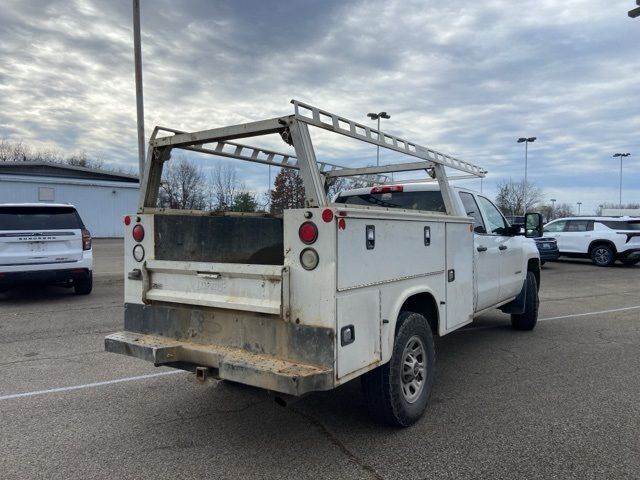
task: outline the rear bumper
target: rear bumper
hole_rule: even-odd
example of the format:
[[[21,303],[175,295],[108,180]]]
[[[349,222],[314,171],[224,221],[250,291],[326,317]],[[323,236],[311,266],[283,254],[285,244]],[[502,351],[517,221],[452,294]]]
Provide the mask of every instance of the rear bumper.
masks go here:
[[[220,378],[295,396],[299,396],[309,392],[332,388],[333,378],[333,370],[280,359],[273,356],[249,352],[244,349],[212,344],[204,345],[182,340],[177,340],[157,335],[149,335],[132,332],[119,332],[105,337],[105,351],[117,353],[139,358],[153,363],[157,365],[180,366],[184,369],[185,365],[209,367],[214,370],[214,375]]]
[[[92,271],[88,268],[72,268],[70,269],[46,270],[42,270],[15,272],[0,272],[0,287],[9,287],[28,284],[46,284],[63,283],[76,280],[86,280],[90,275]]]
[[[541,261],[553,261],[558,259],[560,255],[559,251],[556,247],[556,249],[549,249],[539,250],[539,253]]]

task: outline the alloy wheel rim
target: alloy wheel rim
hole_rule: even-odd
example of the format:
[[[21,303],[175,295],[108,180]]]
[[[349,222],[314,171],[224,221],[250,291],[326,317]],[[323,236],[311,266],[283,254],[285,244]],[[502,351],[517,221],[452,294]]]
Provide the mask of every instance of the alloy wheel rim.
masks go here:
[[[607,263],[610,259],[610,254],[608,250],[603,248],[598,248],[595,253],[595,257],[597,262],[602,264]]]
[[[405,347],[402,356],[402,363],[401,384],[403,396],[408,403],[412,403],[416,402],[423,390],[426,379],[426,352],[422,341],[417,335],[410,338]]]

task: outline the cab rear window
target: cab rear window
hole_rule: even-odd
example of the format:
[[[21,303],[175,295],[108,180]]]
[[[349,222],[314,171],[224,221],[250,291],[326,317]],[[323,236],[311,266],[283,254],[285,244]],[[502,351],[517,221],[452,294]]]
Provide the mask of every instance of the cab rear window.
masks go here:
[[[84,228],[81,220],[76,210],[72,207],[33,207],[0,207],[0,230],[46,230],[69,229],[80,229]]]
[[[372,193],[357,195],[341,196],[336,199],[336,203],[355,205],[377,206],[388,208],[396,208],[414,210],[420,210],[446,213],[446,211],[443,199],[440,191],[418,191],[408,192],[397,192]]]

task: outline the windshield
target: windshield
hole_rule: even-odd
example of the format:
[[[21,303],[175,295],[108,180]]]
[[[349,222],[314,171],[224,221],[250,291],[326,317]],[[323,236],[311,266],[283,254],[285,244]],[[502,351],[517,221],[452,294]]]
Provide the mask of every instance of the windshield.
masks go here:
[[[358,195],[351,195],[341,196],[336,199],[335,203],[340,203],[354,205],[378,206],[389,208],[397,208],[415,210],[420,210],[446,213],[443,199],[440,191],[420,191],[406,192],[369,193]]]
[[[83,226],[79,216],[73,207],[48,207],[31,206],[27,207],[0,207],[0,230],[45,230],[68,229],[82,229]]]

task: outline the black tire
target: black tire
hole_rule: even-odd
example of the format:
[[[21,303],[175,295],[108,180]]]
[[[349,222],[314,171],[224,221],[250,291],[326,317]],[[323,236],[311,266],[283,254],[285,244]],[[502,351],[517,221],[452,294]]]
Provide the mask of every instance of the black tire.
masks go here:
[[[632,266],[637,264],[640,263],[640,259],[622,259],[620,260],[624,266]]]
[[[597,266],[606,267],[611,266],[615,261],[615,253],[614,249],[610,246],[606,244],[598,244],[593,247],[591,254],[592,263]]]
[[[406,427],[417,421],[425,411],[434,383],[436,358],[434,341],[430,326],[424,316],[413,312],[401,312],[398,321],[400,325],[395,340],[392,355],[389,362],[363,375],[361,379],[363,394],[369,412],[373,418],[382,423],[394,426]],[[413,353],[419,350],[413,346],[418,346],[423,350],[415,356],[416,362],[405,370],[403,375],[403,367]]]
[[[91,293],[92,289],[92,272],[90,272],[88,278],[81,280],[74,280],[73,284],[74,288],[75,295],[86,295]]]
[[[526,287],[525,312],[521,314],[511,314],[511,321],[513,329],[522,330],[533,330],[537,324],[539,303],[538,291],[536,278],[533,272],[529,271],[527,274]]]

